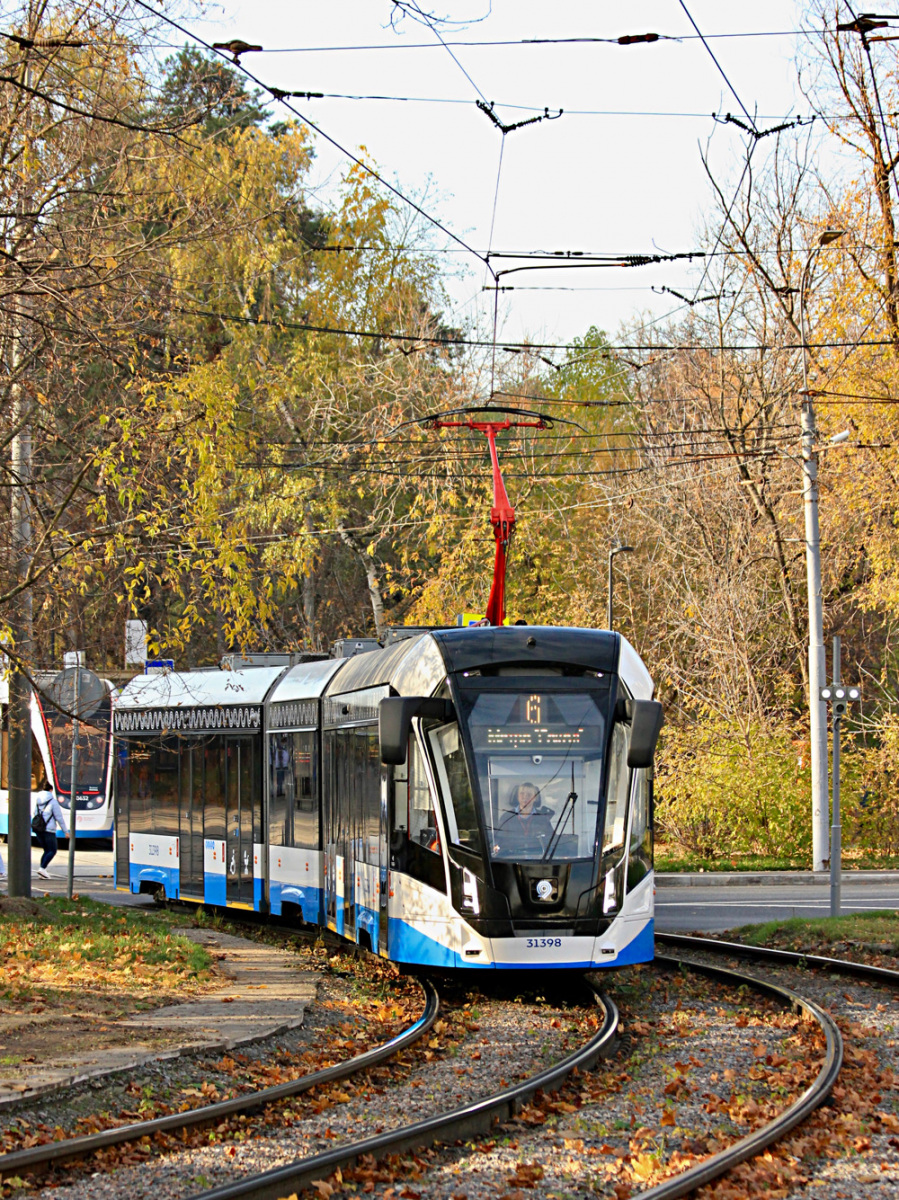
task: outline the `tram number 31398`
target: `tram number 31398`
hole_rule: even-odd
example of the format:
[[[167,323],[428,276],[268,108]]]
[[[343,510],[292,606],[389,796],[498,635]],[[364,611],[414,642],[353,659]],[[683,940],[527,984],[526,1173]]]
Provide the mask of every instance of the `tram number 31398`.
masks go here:
[[[541,948],[562,947],[562,938],[527,938],[527,948]]]

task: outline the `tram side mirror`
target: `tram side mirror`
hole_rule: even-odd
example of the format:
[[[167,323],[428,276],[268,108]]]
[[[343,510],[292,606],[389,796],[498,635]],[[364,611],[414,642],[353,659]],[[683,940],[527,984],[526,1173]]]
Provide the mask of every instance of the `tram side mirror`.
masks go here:
[[[629,768],[648,768],[652,766],[656,746],[664,718],[663,706],[657,701],[635,700],[627,700],[616,705],[616,716],[631,724],[631,735],[627,763]]]
[[[411,722],[414,717],[432,718],[444,721],[452,720],[455,715],[454,706],[450,700],[424,697],[390,697],[382,700],[379,709],[379,734],[381,762],[390,765],[402,765],[406,759],[407,745],[411,728]]]

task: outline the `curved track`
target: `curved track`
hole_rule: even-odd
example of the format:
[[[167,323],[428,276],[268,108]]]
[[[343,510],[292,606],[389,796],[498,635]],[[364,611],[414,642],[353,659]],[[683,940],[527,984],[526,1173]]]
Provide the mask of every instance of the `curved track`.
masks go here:
[[[665,933],[656,933],[655,938],[657,944],[679,949],[744,958],[754,962],[771,961],[784,966],[820,968],[831,972],[899,988],[899,971],[843,960],[765,947],[756,947],[711,938]]]
[[[641,1200],[670,1200],[684,1196],[722,1176],[730,1169],[755,1156],[778,1141],[804,1120],[828,1098],[838,1077],[843,1062],[843,1042],[839,1029],[831,1016],[811,1000],[801,997],[791,989],[724,968],[657,954],[654,962],[665,968],[695,971],[737,986],[746,985],[764,993],[786,1007],[805,1014],[818,1023],[825,1035],[826,1045],[824,1060],[816,1078],[795,1101],[772,1121],[723,1150],[679,1175],[640,1193]],[[667,940],[664,935],[658,935],[657,941]]]
[[[752,1157],[784,1136],[824,1101],[835,1083],[842,1061],[842,1039],[833,1019],[810,1001],[803,1001],[788,989],[707,964],[671,958],[670,963],[732,981],[749,982],[753,986],[795,997],[805,1010],[826,1020],[827,1051],[826,1059],[816,1080],[794,1104],[770,1124],[680,1176],[642,1193],[641,1200],[672,1200],[724,1174],[732,1167]],[[676,934],[656,933],[656,943],[676,949],[746,959],[752,962],[771,963],[786,967],[813,968],[899,989],[899,972],[866,964],[766,947],[755,947],[716,939]],[[665,962],[665,956],[656,955],[656,961]]]
[[[586,1045],[553,1066],[495,1095],[436,1116],[195,1195],[192,1200],[273,1200],[303,1189],[366,1156],[375,1158],[489,1131],[494,1124],[512,1118],[538,1091],[553,1091],[575,1070],[588,1070],[614,1047],[619,1017],[613,1002],[594,993],[605,1014],[602,1027]],[[832,1018],[819,1006],[790,989],[722,967],[659,954],[655,961],[664,969],[697,971],[736,986],[747,986],[816,1021],[825,1035],[826,1052],[816,1079],[784,1112],[765,1126],[685,1172],[641,1193],[641,1200],[670,1200],[690,1193],[780,1140],[827,1099],[839,1074],[843,1055],[841,1034]],[[426,1033],[437,1019],[437,995],[428,983],[426,1011],[411,1027],[384,1045],[324,1071],[238,1099],[101,1133],[0,1156],[0,1177],[32,1171],[90,1154],[94,1150],[193,1125],[214,1122],[237,1114],[253,1112],[322,1083],[334,1081],[384,1061]],[[681,935],[657,934],[658,943],[672,948],[777,963],[784,966],[816,967],[899,988],[899,972],[840,960]]]
[[[611,1049],[617,1028],[617,1010],[606,997],[597,997],[607,1013],[601,1030],[583,1048],[551,1068],[498,1095],[439,1116],[321,1154],[257,1176],[249,1177],[196,1195],[192,1200],[278,1200],[359,1161],[364,1156],[378,1157],[488,1131],[496,1122],[511,1118],[536,1091],[556,1088],[575,1068],[586,1070]],[[758,1154],[784,1136],[828,1098],[842,1065],[842,1037],[832,1018],[817,1005],[786,988],[730,970],[659,955],[656,960],[663,968],[696,970],[732,984],[749,986],[767,995],[784,1006],[804,1013],[818,1024],[825,1034],[826,1050],[819,1074],[806,1091],[772,1122],[690,1170],[641,1194],[641,1199],[674,1200],[719,1177],[739,1163]]]
[[[220,1121],[226,1118],[253,1113],[273,1103],[299,1094],[317,1086],[333,1083],[381,1063],[407,1048],[430,1031],[439,1014],[439,996],[429,981],[420,981],[424,994],[424,1010],[414,1023],[387,1042],[333,1066],[276,1086],[186,1112],[173,1114],[147,1121],[125,1125],[96,1134],[57,1141],[0,1156],[0,1179],[43,1170],[107,1148],[183,1129]]]
[[[365,1155],[376,1157],[431,1145],[438,1141],[466,1137],[489,1131],[495,1123],[512,1118],[536,1092],[554,1090],[575,1070],[587,1071],[601,1058],[608,1054],[615,1042],[618,1026],[618,1010],[610,998],[593,993],[605,1013],[601,1028],[585,1045],[553,1066],[499,1093],[446,1113],[314,1156],[198,1194],[193,1200],[278,1200],[327,1177],[339,1168],[350,1167]]]

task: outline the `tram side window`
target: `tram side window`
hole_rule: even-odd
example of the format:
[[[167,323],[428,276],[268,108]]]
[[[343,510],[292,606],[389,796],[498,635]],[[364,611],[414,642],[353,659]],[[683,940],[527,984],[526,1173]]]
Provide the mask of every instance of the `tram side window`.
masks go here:
[[[365,862],[376,866],[380,860],[379,842],[380,838],[380,744],[376,727],[357,728],[357,768],[359,772],[360,788],[358,795],[358,805],[359,821],[357,829],[359,858]]]
[[[319,843],[318,810],[316,799],[317,754],[315,731],[298,731],[291,735],[290,761],[288,791],[293,807],[294,845],[309,849],[317,848]]]
[[[481,838],[467,765],[458,725],[454,723],[431,731],[431,744],[437,751],[438,773],[446,775],[442,781],[447,819],[447,837],[453,842],[477,854],[481,854]]]
[[[173,740],[155,747],[151,762],[150,775],[152,790],[152,828],[153,832],[169,836],[179,836],[179,805],[180,799],[178,742]]]
[[[414,737],[410,739],[406,765],[394,769],[394,831],[391,843],[391,864],[394,869],[400,870],[440,891],[445,891],[446,881],[440,846],[434,800],[429,786],[422,754]]]
[[[409,794],[408,833],[410,841],[426,850],[439,854],[440,850],[434,805],[425,769],[423,756],[417,743],[410,740],[409,761]]]
[[[269,840],[271,845],[290,845],[292,841],[291,819],[292,813],[292,790],[288,767],[290,756],[291,734],[277,733],[270,736],[268,743],[269,799]]]
[[[128,822],[124,834],[129,831],[139,833],[151,832],[150,772],[152,749],[145,743],[138,739],[122,740],[122,746],[127,746],[127,754],[119,754],[118,796],[127,797]]]
[[[224,750],[224,738],[216,735],[210,737],[203,747],[205,761],[204,766],[202,791],[193,798],[202,806],[204,813],[204,837],[224,840],[226,835],[225,809]],[[194,787],[199,785],[199,776],[195,775]]]
[[[628,890],[634,888],[646,875],[652,867],[652,847],[651,804],[650,800],[651,784],[648,770],[637,770],[633,794],[627,879]]]
[[[629,743],[629,733],[624,725],[617,722],[613,728],[609,766],[608,789],[602,847],[604,853],[624,847],[627,821],[627,806],[630,771],[627,765],[627,755]]]

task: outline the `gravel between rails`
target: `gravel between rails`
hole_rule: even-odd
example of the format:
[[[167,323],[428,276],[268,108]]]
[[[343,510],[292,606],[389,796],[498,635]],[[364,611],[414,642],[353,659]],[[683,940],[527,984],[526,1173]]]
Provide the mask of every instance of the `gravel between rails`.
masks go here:
[[[242,1174],[254,1174],[334,1146],[339,1141],[355,1140],[497,1091],[502,1084],[527,1076],[558,1060],[586,1038],[572,1019],[572,1012],[563,1005],[477,997],[458,1011],[459,1020],[445,1022],[444,1036],[437,1035],[422,1052],[409,1051],[394,1064],[381,1066],[358,1081],[345,1080],[323,1097],[314,1093],[289,1101],[287,1125],[266,1123],[264,1116],[231,1122],[221,1132],[209,1131],[209,1144],[180,1149],[175,1138],[169,1140],[170,1152],[162,1157],[143,1147],[124,1156],[128,1164],[105,1176],[96,1166],[92,1177],[60,1185],[28,1190],[29,1195],[63,1198],[151,1197],[178,1200]],[[43,1118],[48,1124],[54,1121],[52,1106],[43,1105]]]
[[[717,954],[704,955],[691,951],[684,956],[727,966],[791,987],[829,1011],[839,1023],[845,1042],[844,1068],[834,1090],[831,1104],[821,1108],[786,1140],[779,1155],[769,1164],[746,1164],[705,1194],[729,1199],[766,1189],[784,1200],[895,1200],[899,1192],[899,993],[893,989],[818,970],[793,969],[769,963],[749,963],[743,959],[728,960]],[[882,965],[899,970],[899,963],[885,960]]]
[[[348,1178],[382,1200],[405,1197],[411,1200],[525,1200],[546,1197],[561,1200],[588,1195],[625,1198],[658,1181],[658,1167],[668,1161],[681,1170],[763,1123],[769,1092],[769,1062],[807,1060],[815,1072],[820,1056],[812,1028],[766,1000],[690,976],[666,976],[646,968],[631,968],[615,976],[601,975],[601,983],[621,1009],[623,1029],[632,1033],[619,1055],[535,1105],[487,1138],[415,1156],[405,1163],[349,1173]],[[787,1094],[774,1100],[777,1111],[788,1106]],[[739,1093],[745,1098],[735,1108],[728,1103]]]
[[[651,1183],[659,1163],[673,1155],[686,1165],[716,1148],[715,1136],[732,1140],[760,1122],[751,1091],[766,1099],[765,1057],[796,1053],[797,1020],[766,1002],[689,976],[663,975],[648,968],[629,968],[626,973],[602,974],[600,981],[620,1006],[629,1041],[617,1058],[523,1111],[516,1121],[473,1143],[419,1153],[347,1173],[352,1192],[364,1190],[377,1197],[444,1200],[582,1196],[586,1188],[598,1196],[623,1197]],[[222,1133],[220,1141],[143,1161],[115,1172],[28,1194],[67,1200],[190,1196],[242,1174],[255,1174],[351,1140],[356,1140],[490,1093],[557,1060],[586,1038],[581,1010],[529,1001],[478,999],[470,1009],[469,1029],[464,1041],[431,1052],[430,1062],[409,1054],[406,1069],[381,1068],[369,1081],[345,1088],[335,1104],[316,1114],[310,1104],[292,1103],[290,1128],[268,1126],[262,1121]],[[746,1092],[744,1120],[734,1119],[727,1106],[737,1087]],[[819,1055],[805,1043],[798,1051],[815,1063]],[[331,1180],[336,1194],[344,1190],[340,1180]],[[746,1084],[753,1069],[760,1079]]]

